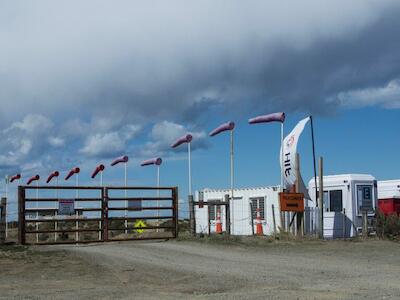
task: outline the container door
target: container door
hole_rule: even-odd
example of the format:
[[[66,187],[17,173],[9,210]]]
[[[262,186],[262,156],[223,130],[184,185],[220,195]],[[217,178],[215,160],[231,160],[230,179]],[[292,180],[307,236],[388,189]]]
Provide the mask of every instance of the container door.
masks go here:
[[[347,193],[344,187],[341,186],[324,192],[324,237],[329,238],[340,238],[348,236],[351,231],[347,228],[349,223],[343,212],[344,204],[347,200],[346,198]]]

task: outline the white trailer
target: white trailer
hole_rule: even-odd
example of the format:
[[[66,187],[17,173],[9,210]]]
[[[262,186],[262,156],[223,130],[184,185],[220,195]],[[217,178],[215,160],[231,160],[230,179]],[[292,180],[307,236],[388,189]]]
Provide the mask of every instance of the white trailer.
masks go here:
[[[378,199],[389,199],[396,198],[400,197],[400,179],[396,179],[398,180],[391,180],[379,181],[377,182],[378,192]]]
[[[364,174],[347,174],[343,175],[323,176],[324,200],[324,220],[324,237],[329,238],[353,237],[359,232],[361,232],[362,224],[362,210],[368,210],[368,219],[373,219],[377,205],[377,182],[373,176]],[[315,195],[315,188],[314,177],[308,183],[311,200],[305,203],[310,207],[315,207],[316,202]]]
[[[256,209],[259,209],[260,216],[264,234],[269,235],[274,234],[274,226],[273,221],[272,206],[274,206],[276,230],[279,231],[280,222],[279,205],[279,186],[273,187],[250,188],[234,189],[234,201],[230,200],[230,208],[231,230],[231,235],[251,235],[253,231],[252,228],[252,215],[251,211],[253,210],[254,227],[254,232],[256,232]],[[225,206],[205,205],[201,208],[195,205],[196,233],[214,233],[216,229],[217,210],[220,210],[223,231],[226,230]],[[231,191],[228,189],[206,189],[196,191],[195,197],[197,202],[201,197],[204,202],[211,201],[224,201],[226,195],[230,195]]]

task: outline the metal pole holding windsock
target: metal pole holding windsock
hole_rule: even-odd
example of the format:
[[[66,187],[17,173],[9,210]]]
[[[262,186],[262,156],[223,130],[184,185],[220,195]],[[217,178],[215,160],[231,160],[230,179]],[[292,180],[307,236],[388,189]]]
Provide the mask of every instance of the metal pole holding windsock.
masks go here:
[[[157,167],[157,197],[158,199],[160,196],[160,189],[159,191],[160,183],[160,166],[162,163],[162,159],[160,158],[152,158],[154,159],[149,159],[142,162],[141,165],[141,166],[145,166],[154,165]],[[156,204],[157,207],[159,207],[159,200],[157,199]],[[157,219],[159,216],[159,209],[157,209]],[[157,220],[157,226],[159,221],[160,220]],[[157,231],[158,233],[158,228]]]
[[[103,172],[105,168],[106,167],[102,164],[101,164],[97,166],[93,172],[91,176],[92,180],[93,179],[99,174],[100,174],[100,186],[103,186]]]
[[[93,179],[99,174],[100,174],[100,186],[103,187],[103,172],[105,168],[106,167],[102,164],[101,164],[96,167],[91,176],[92,180]],[[101,240],[101,221],[99,221],[99,228],[98,239]]]
[[[128,214],[127,216],[128,201],[126,200],[127,196],[127,188],[126,190],[127,184],[127,162],[129,161],[129,157],[125,155],[117,158],[111,163],[111,166],[114,166],[118,164],[123,163],[124,165],[124,184],[125,188],[124,192],[125,202],[124,201],[125,209],[124,213],[125,221],[125,234],[127,234],[127,228],[128,224],[127,219]]]
[[[33,176],[27,181],[27,185],[29,185],[34,181],[36,181],[36,186],[38,186],[38,181],[40,180],[40,176],[38,174],[34,176]],[[38,207],[38,201],[36,201],[36,220],[37,219],[39,218]],[[36,200],[38,199],[38,188],[36,188]],[[39,241],[38,234],[37,232],[36,234],[36,242],[38,242]],[[38,229],[39,225],[37,221],[36,224],[36,231],[38,231],[39,227]]]
[[[53,171],[48,177],[46,181],[47,184],[49,184],[53,178],[56,178],[56,186],[58,186],[58,180],[59,172],[57,171]],[[55,198],[57,202],[58,200],[58,190],[56,187],[55,192]],[[55,221],[54,228],[57,232],[58,229],[58,223],[59,222]],[[57,241],[57,233],[56,231],[54,234],[54,240]],[[57,207],[55,211],[55,216],[57,216]]]
[[[6,176],[6,207],[8,207],[9,200],[8,197],[8,184],[12,183],[16,180],[18,180],[19,181],[21,177],[21,174],[18,173],[18,174],[11,176]],[[8,210],[7,208],[5,215],[5,237],[7,240],[8,234]]]
[[[285,113],[283,112],[278,112],[269,114],[265,115],[262,115],[252,118],[248,120],[249,124],[267,123],[274,122],[280,122],[281,124],[281,163],[283,166],[283,147],[284,133],[284,129]],[[281,170],[281,191],[283,191],[284,187],[284,177],[283,170]]]
[[[79,218],[78,207],[79,189],[78,190],[79,182],[79,175],[80,169],[79,167],[75,167],[71,169],[65,178],[66,181],[70,179],[73,175],[77,175],[75,176],[76,180],[76,198],[74,202],[75,202],[75,215],[77,220]],[[79,231],[78,233],[79,227],[79,221],[76,221],[76,227],[75,229],[77,230],[75,234],[75,240],[78,241],[79,239]]]
[[[232,204],[230,208],[230,211],[232,215],[231,222],[231,224],[226,224],[227,227],[231,225],[231,231],[233,235],[234,233],[234,225],[232,221],[234,220],[234,187],[234,153],[233,132],[235,127],[235,123],[233,121],[229,121],[231,122],[224,123],[219,126],[210,132],[209,135],[211,137],[215,136],[225,131],[229,131],[230,133],[230,182],[231,196]]]
[[[188,145],[188,176],[188,201],[189,213],[191,229],[193,236],[195,233],[194,213],[193,204],[192,186],[191,167],[191,144],[193,137],[191,134],[187,134],[177,139],[171,146],[172,148],[176,148],[185,143]]]

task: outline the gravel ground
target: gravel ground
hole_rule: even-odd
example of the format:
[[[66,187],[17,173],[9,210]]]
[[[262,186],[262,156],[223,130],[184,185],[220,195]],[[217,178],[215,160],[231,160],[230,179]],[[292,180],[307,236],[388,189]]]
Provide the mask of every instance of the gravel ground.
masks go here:
[[[257,245],[238,243],[204,243],[192,241],[170,241],[168,242],[143,242],[109,243],[86,246],[54,246],[32,248],[20,252],[20,256],[17,260],[14,254],[0,255],[1,276],[0,281],[1,298],[57,299],[255,299],[400,299],[400,244],[386,241],[330,241],[282,242]]]

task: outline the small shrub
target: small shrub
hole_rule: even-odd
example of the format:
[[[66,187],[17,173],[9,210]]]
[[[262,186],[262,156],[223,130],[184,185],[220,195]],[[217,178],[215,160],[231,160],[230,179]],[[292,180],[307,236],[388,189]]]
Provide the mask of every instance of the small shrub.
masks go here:
[[[382,212],[378,212],[377,214],[376,223],[376,230],[378,237],[383,238],[387,238],[391,239],[400,240],[400,217],[396,214],[391,214],[387,216],[385,216]]]

